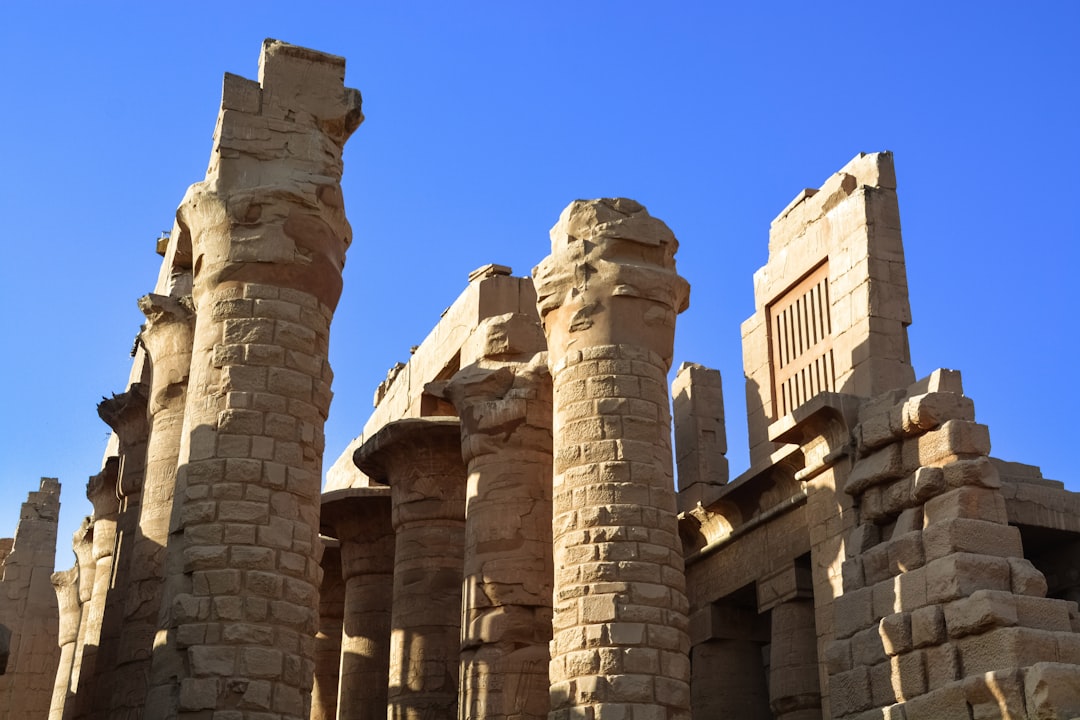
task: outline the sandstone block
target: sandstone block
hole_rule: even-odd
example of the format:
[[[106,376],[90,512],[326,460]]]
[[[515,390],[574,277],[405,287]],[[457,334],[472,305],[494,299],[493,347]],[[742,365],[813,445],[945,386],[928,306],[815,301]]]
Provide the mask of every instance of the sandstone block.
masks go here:
[[[965,675],[979,674],[992,671],[1023,667],[1039,662],[1056,662],[1058,658],[1058,644],[1054,633],[1022,627],[998,627],[981,634],[958,639],[954,643],[960,652],[962,665]]]
[[[926,607],[916,609],[911,612],[911,631],[912,647],[921,648],[940,644],[945,642],[947,636],[944,613],[940,605],[931,605]]]
[[[948,634],[951,639],[985,632],[996,627],[1009,627],[1018,624],[1018,617],[1016,597],[1011,592],[1002,591],[978,590],[969,597],[956,600],[944,605],[944,615]]]
[[[1021,558],[1023,554],[1019,530],[1015,527],[977,519],[956,518],[927,525],[923,535],[923,546],[927,560],[932,561],[954,553],[974,553],[1005,558]]]
[[[946,718],[962,718],[967,716],[968,708],[962,682],[953,682],[923,695],[909,699],[905,705],[907,720],[942,720]]]
[[[1004,499],[999,492],[993,489],[968,485],[964,485],[938,495],[927,501],[924,507],[924,521],[927,526],[955,519],[976,519],[1005,525],[1008,520]],[[992,467],[987,460],[984,467]]]
[[[1072,718],[1080,716],[1080,666],[1048,662],[1036,664],[1025,672],[1025,692],[1029,713],[1033,720],[1050,720],[1054,718]]]
[[[968,596],[979,589],[1006,590],[1010,587],[1009,563],[1002,557],[965,553],[955,553],[930,562],[925,566],[927,599],[930,603],[942,603]]]
[[[912,613],[900,612],[882,618],[879,623],[878,630],[881,643],[885,653],[889,656],[894,656],[904,653],[908,653],[913,647],[912,624]]]

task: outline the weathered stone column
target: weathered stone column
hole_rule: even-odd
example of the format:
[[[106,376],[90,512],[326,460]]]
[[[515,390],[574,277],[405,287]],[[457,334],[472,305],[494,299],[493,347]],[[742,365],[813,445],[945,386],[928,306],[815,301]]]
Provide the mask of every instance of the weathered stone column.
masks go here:
[[[340,542],[341,573],[345,583],[344,609],[341,629],[337,708],[337,720],[384,720],[387,716],[391,615],[393,602],[395,539],[391,521],[391,491],[386,486],[344,489],[323,494],[322,521],[326,532],[331,532]]]
[[[77,560],[78,574],[78,599],[80,610],[76,642],[74,649],[64,702],[57,707],[55,700],[50,707],[50,720],[58,719],[69,720],[75,715],[76,705],[75,694],[80,685],[80,677],[82,670],[85,639],[89,625],[87,620],[96,579],[96,560],[94,556],[93,529],[93,519],[86,516],[77,531],[73,534],[72,545]]]
[[[111,585],[107,594],[100,636],[92,713],[88,717],[126,718],[126,712],[137,712],[141,706],[145,685],[145,669],[141,678],[135,677],[129,668],[125,667],[138,648],[123,646],[127,609],[138,602],[131,594],[138,589],[131,584],[132,571],[139,573],[134,557],[145,473],[149,429],[147,416],[148,388],[144,383],[133,383],[125,392],[102,401],[98,406],[98,415],[115,431],[119,444],[119,467],[116,491],[119,502]],[[144,651],[148,658],[149,644]]]
[[[455,374],[445,391],[461,417],[461,449],[468,468],[465,529],[460,719],[546,719],[549,707],[548,663],[551,634],[552,569],[551,518],[551,381],[546,367],[545,340],[534,316],[504,315],[485,320],[475,333],[484,344],[482,359]]]
[[[83,625],[80,629],[82,648],[76,650],[76,665],[78,669],[78,685],[75,702],[67,704],[72,710],[72,717],[81,718],[86,717],[92,712],[96,689],[100,684],[99,672],[104,671],[99,662],[106,602],[112,579],[114,554],[116,543],[116,527],[120,504],[117,494],[119,458],[115,456],[108,458],[102,471],[89,479],[86,493],[94,509],[91,528],[93,545],[94,573],[93,588],[88,604],[84,606]]]
[[[148,319],[139,337],[150,358],[151,376],[145,412],[150,424],[145,450],[145,467],[139,507],[131,509],[137,514],[138,525],[128,532],[126,563],[123,603],[117,607],[123,612],[110,711],[116,716],[139,715],[145,702],[155,636],[158,629],[164,576],[164,563],[182,433],[187,381],[190,365],[194,319],[190,298],[176,298],[151,294],[139,299],[139,306]],[[129,493],[129,504],[134,496]]]
[[[569,717],[568,712],[675,718],[689,718],[689,666],[684,566],[677,532],[666,374],[670,366],[676,314],[688,305],[688,283],[676,274],[674,260],[677,241],[669,229],[632,199],[608,199],[572,202],[551,232],[553,252],[533,272],[554,387],[554,446],[553,519],[555,574],[554,636],[550,671],[552,719]]]
[[[75,566],[65,571],[53,573],[51,580],[56,593],[59,609],[59,630],[58,641],[60,648],[60,658],[49,713],[50,720],[61,720],[68,695],[81,617],[81,606],[79,600],[79,567]]]
[[[271,714],[282,720],[308,718],[314,667],[314,637],[317,623],[319,566],[316,558],[324,424],[329,410],[331,373],[327,360],[329,325],[341,291],[341,272],[351,236],[340,191],[343,145],[362,120],[359,92],[344,88],[344,59],[270,40],[263,43],[258,83],[227,74],[207,179],[190,188],[178,212],[179,244],[190,244],[196,320],[163,599],[166,616],[155,647],[146,715],[154,718],[203,717],[227,711],[235,719]]]
[[[320,562],[322,573],[319,597],[319,626],[315,638],[315,665],[310,720],[334,720],[338,717],[337,704],[341,658],[341,645],[345,592],[341,569],[340,545],[337,541],[328,537],[321,537],[323,547]]]
[[[358,467],[371,478],[389,483],[392,495],[392,520],[395,542],[387,717],[391,720],[421,720],[455,717],[457,710],[464,534],[465,469],[460,452],[460,424],[456,418],[414,418],[388,423],[356,451],[354,458]]]

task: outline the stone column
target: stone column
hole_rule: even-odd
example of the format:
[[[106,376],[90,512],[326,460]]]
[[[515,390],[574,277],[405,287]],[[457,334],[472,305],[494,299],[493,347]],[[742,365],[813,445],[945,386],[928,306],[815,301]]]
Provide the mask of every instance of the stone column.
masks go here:
[[[139,525],[128,533],[125,572],[123,614],[110,707],[113,715],[139,714],[145,702],[149,678],[151,656],[158,627],[164,574],[164,559],[169,531],[190,365],[194,317],[190,298],[179,299],[160,295],[148,295],[139,299],[139,306],[148,319],[139,337],[150,359],[151,377],[146,410],[150,425],[145,451],[145,475],[142,481],[140,505],[136,510]],[[135,497],[129,492],[128,503]]]
[[[79,601],[79,567],[76,566],[68,570],[54,573],[51,577],[57,597],[59,609],[59,630],[58,641],[60,648],[60,658],[49,713],[49,720],[61,720],[69,691],[81,616],[81,605]]]
[[[460,452],[460,424],[456,418],[414,418],[388,423],[356,451],[354,458],[358,467],[371,478],[391,485],[393,526],[395,541],[387,717],[391,720],[420,720],[455,717],[457,710],[464,534],[465,471]]]
[[[147,417],[148,387],[142,383],[134,383],[123,393],[103,401],[98,406],[98,415],[115,431],[119,445],[119,467],[116,491],[119,502],[117,520],[112,582],[107,595],[98,650],[97,675],[94,686],[93,717],[123,718],[141,707],[145,685],[145,668],[138,677],[132,669],[125,667],[140,648],[123,646],[127,608],[137,604],[138,587],[132,585],[132,572],[141,573],[133,553],[137,545],[137,534],[145,473],[149,430]],[[151,644],[144,649],[144,656],[148,658]]]
[[[485,320],[475,334],[485,340],[482,359],[455,374],[445,391],[461,416],[461,447],[468,469],[468,489],[466,498],[460,718],[510,719],[520,720],[546,718],[549,710],[548,670],[552,607],[551,480],[551,382],[542,351],[546,343],[534,316],[504,315]]]
[[[677,241],[669,229],[632,199],[606,199],[571,203],[551,232],[553,253],[534,270],[540,316],[547,338],[554,393],[554,442],[553,519],[555,575],[554,634],[551,665],[551,719],[590,713],[675,719],[689,717],[689,647],[683,559],[677,528],[671,445],[671,424],[666,377],[671,361],[676,314],[688,305],[688,284],[676,274],[674,260]]]
[[[337,704],[341,658],[341,645],[345,591],[341,568],[340,543],[329,537],[321,537],[323,548],[320,563],[323,571],[319,597],[319,626],[315,638],[316,646],[314,682],[312,690],[312,706],[310,720],[334,720],[338,716]]]
[[[96,561],[94,555],[93,532],[93,519],[86,516],[73,536],[72,545],[77,561],[78,571],[78,602],[80,607],[76,643],[74,649],[64,702],[57,706],[54,697],[54,703],[50,708],[50,713],[56,713],[56,719],[69,720],[74,717],[76,706],[75,694],[79,686],[82,669],[85,638],[89,624],[87,620],[96,579]]]
[[[395,539],[391,521],[391,504],[390,489],[385,487],[363,487],[334,491],[323,495],[322,519],[325,530],[338,538],[340,544],[341,573],[345,583],[344,607],[340,643],[340,668],[338,677],[337,720],[384,720],[387,716],[387,694],[389,678],[390,633],[394,567]]]
[[[179,243],[190,243],[196,318],[170,540],[166,553],[165,616],[152,663],[146,713],[149,718],[202,717],[227,712],[236,720],[269,714],[282,720],[308,718],[314,669],[314,637],[317,626],[319,567],[316,559],[324,425],[329,409],[331,373],[327,359],[330,321],[341,291],[341,272],[352,233],[344,214],[340,185],[343,145],[362,120],[359,92],[344,87],[344,59],[270,40],[263,44],[258,82],[226,75],[207,179],[190,188],[178,212]]]
[[[99,660],[107,598],[113,575],[113,563],[116,540],[116,527],[120,504],[117,494],[119,459],[115,456],[109,458],[101,472],[90,478],[87,487],[87,496],[94,509],[92,525],[93,557],[95,565],[93,575],[93,587],[89,601],[84,608],[83,626],[80,630],[82,647],[76,651],[76,663],[78,667],[78,686],[75,702],[67,704],[72,708],[72,717],[81,718],[88,717],[92,711],[97,688],[100,682],[99,673],[108,669]]]

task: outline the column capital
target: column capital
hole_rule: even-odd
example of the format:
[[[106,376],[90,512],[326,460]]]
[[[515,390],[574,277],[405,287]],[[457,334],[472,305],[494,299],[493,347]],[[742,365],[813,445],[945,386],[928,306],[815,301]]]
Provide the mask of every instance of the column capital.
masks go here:
[[[627,344],[651,349],[671,365],[676,314],[688,308],[690,284],[676,273],[674,255],[679,245],[672,231],[637,202],[623,197],[571,202],[551,231],[552,251],[532,272],[537,294],[537,307],[548,342],[549,366],[554,367],[569,351],[597,345]]]
[[[148,388],[145,383],[133,383],[127,391],[102,400],[97,407],[98,415],[120,438],[122,444],[137,442],[140,437],[144,440],[148,432],[147,412]]]
[[[463,520],[466,479],[466,471],[461,452],[460,421],[455,416],[399,419],[384,426],[354,452],[354,462],[359,469],[374,480],[390,485],[393,505],[392,520],[395,529],[406,523],[441,519]]]
[[[391,490],[387,487],[361,487],[341,489],[322,494],[320,522],[322,534],[339,540],[342,544],[350,542],[371,542],[393,532],[390,522],[391,506]]]

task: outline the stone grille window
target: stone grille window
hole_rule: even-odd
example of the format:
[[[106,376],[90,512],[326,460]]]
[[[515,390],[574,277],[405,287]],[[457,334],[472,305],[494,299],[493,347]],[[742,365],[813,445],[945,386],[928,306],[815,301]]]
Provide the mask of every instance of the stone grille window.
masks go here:
[[[820,392],[835,390],[835,373],[832,348],[828,285],[828,265],[827,260],[817,267],[768,307],[769,331],[773,381],[774,407],[777,418],[788,414]]]

